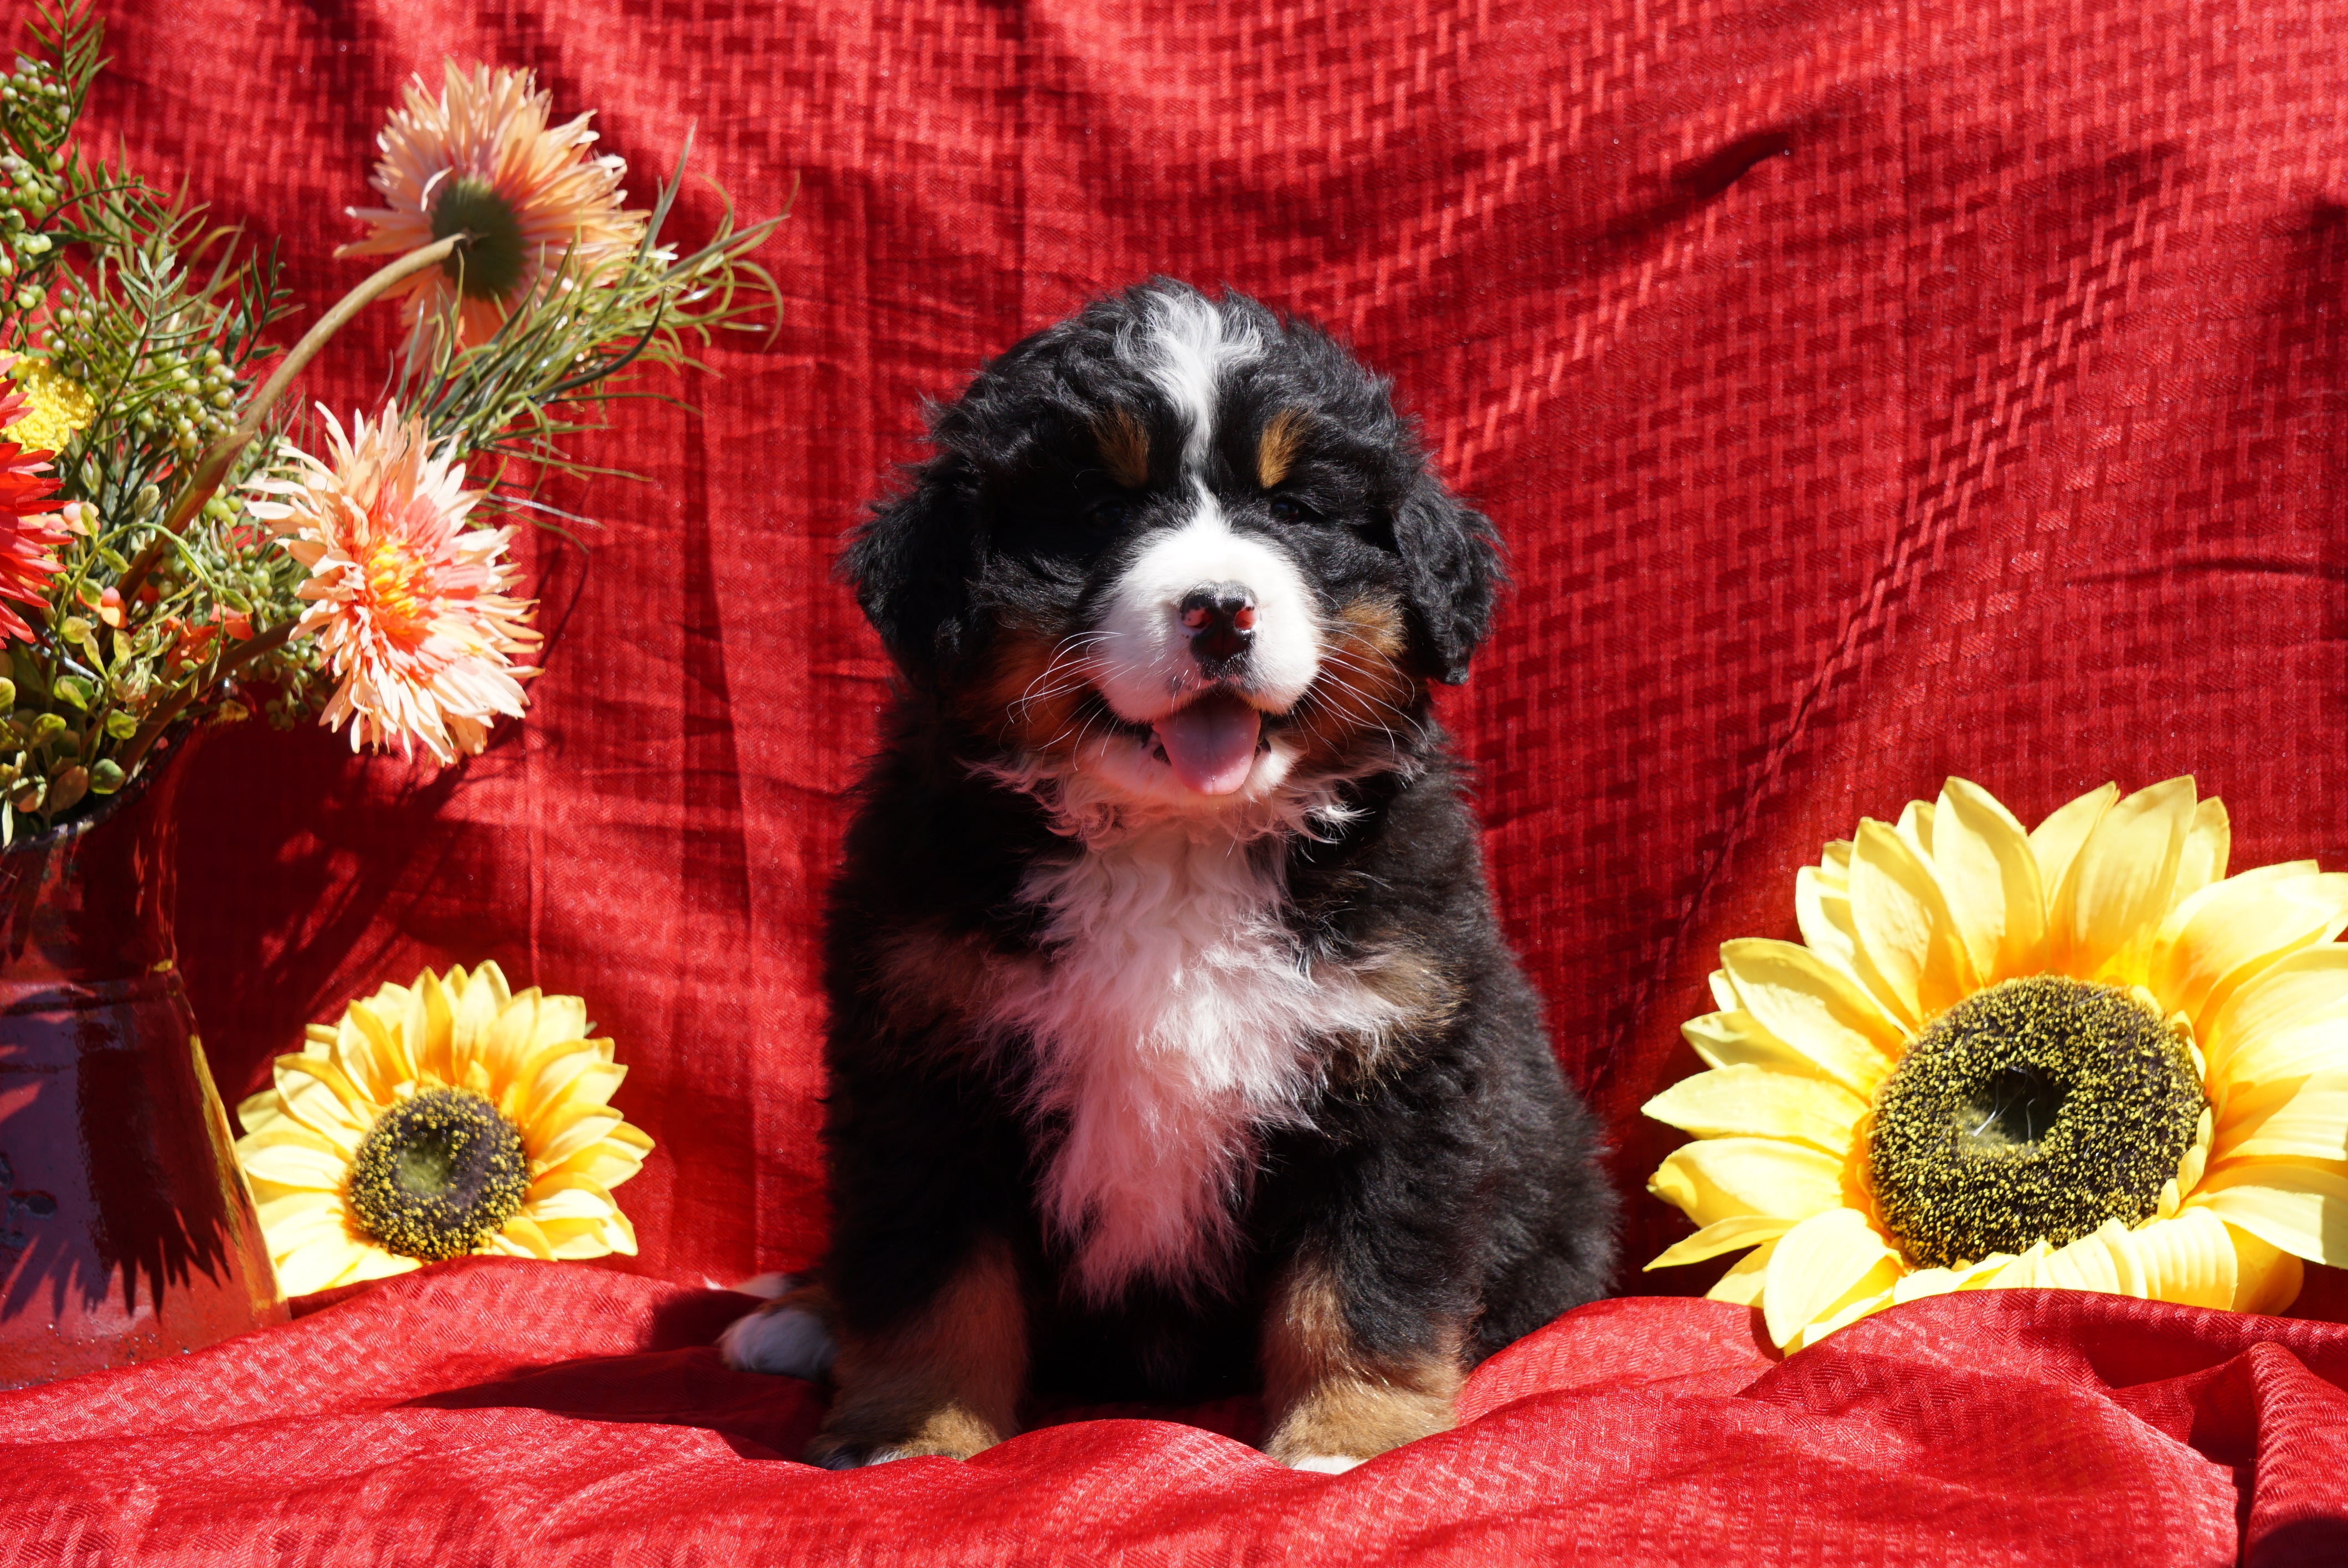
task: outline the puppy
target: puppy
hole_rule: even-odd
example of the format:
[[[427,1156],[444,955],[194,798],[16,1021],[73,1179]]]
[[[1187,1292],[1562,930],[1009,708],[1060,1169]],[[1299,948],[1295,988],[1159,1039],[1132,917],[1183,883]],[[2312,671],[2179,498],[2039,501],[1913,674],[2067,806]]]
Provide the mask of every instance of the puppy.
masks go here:
[[[1012,1435],[1028,1392],[1183,1401],[1262,1384],[1272,1458],[1334,1471],[1447,1426],[1468,1368],[1607,1285],[1615,1213],[1585,1111],[1560,1078],[1533,997],[1494,924],[1473,822],[1428,702],[1429,682],[1463,680],[1501,578],[1492,530],[1434,477],[1386,389],[1326,336],[1232,293],[1216,301],[1163,280],[1102,302],[1012,348],[932,420],[934,455],[852,539],[842,565],[904,679],[849,835],[829,915],[827,1147],[833,1238],[817,1280],[727,1330],[723,1349],[736,1368],[834,1378],[836,1396],[808,1458],[837,1468],[912,1455],[968,1456]]]

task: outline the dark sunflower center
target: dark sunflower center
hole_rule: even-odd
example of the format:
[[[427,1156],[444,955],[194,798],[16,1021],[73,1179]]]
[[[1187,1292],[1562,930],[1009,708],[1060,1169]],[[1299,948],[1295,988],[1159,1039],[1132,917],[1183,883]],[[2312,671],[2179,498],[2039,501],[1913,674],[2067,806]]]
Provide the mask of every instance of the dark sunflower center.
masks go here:
[[[1965,999],[1931,1024],[1879,1091],[1868,1155],[1880,1215],[1921,1266],[1953,1266],[1997,1253],[2020,1253],[2042,1239],[2058,1246],[2091,1233],[2110,1218],[2132,1225],[2150,1217],[2193,1140],[2206,1102],[2187,1042],[2150,1009],[2119,988],[2045,976],[2004,982]]]
[[[386,1250],[429,1262],[469,1254],[520,1209],[528,1186],[527,1160],[519,1132],[488,1100],[466,1091],[433,1088],[384,1112],[365,1137],[351,1166],[347,1197],[354,1217]]]
[[[461,231],[473,237],[441,264],[446,275],[459,282],[464,294],[476,299],[501,299],[510,294],[520,282],[526,259],[526,244],[520,223],[510,203],[485,179],[466,176],[448,179],[433,206],[430,227],[436,241]]]

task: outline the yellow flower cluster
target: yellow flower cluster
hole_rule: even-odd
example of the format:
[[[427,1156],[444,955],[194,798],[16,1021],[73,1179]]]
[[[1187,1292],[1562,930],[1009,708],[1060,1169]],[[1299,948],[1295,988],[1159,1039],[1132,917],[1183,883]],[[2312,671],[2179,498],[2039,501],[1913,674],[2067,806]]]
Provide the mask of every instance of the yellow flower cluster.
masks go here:
[[[17,358],[7,373],[19,385],[26,404],[26,410],[0,434],[27,451],[58,452],[75,433],[88,426],[95,415],[95,404],[82,387],[53,369],[44,358],[26,356]]]

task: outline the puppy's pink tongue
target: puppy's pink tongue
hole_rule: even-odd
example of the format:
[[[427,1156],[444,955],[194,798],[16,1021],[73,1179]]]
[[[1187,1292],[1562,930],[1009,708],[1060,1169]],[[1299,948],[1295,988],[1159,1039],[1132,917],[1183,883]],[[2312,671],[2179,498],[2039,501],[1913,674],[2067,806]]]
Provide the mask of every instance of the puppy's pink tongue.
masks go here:
[[[1177,777],[1188,787],[1206,795],[1221,795],[1240,789],[1251,771],[1259,738],[1262,716],[1242,699],[1225,693],[1212,693],[1157,722],[1153,732]]]

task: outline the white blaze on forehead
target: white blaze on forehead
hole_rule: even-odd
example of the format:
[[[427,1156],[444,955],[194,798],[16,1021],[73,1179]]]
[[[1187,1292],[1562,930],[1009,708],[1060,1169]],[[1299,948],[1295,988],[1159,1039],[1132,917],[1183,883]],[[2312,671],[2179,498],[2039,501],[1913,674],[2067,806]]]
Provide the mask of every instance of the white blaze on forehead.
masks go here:
[[[1155,295],[1149,304],[1149,375],[1187,425],[1182,461],[1185,473],[1195,474],[1203,469],[1212,441],[1219,385],[1224,370],[1259,357],[1262,343],[1251,325],[1228,322],[1218,306],[1198,294]]]
[[[1266,540],[1232,531],[1216,497],[1195,479],[1193,510],[1185,524],[1153,538],[1114,585],[1097,628],[1106,635],[1093,651],[1097,685],[1114,711],[1130,722],[1154,722],[1207,684],[1181,622],[1181,600],[1210,584],[1239,584],[1255,600],[1254,637],[1244,672],[1244,688],[1260,708],[1282,712],[1302,698],[1319,671],[1316,604],[1295,562]]]

